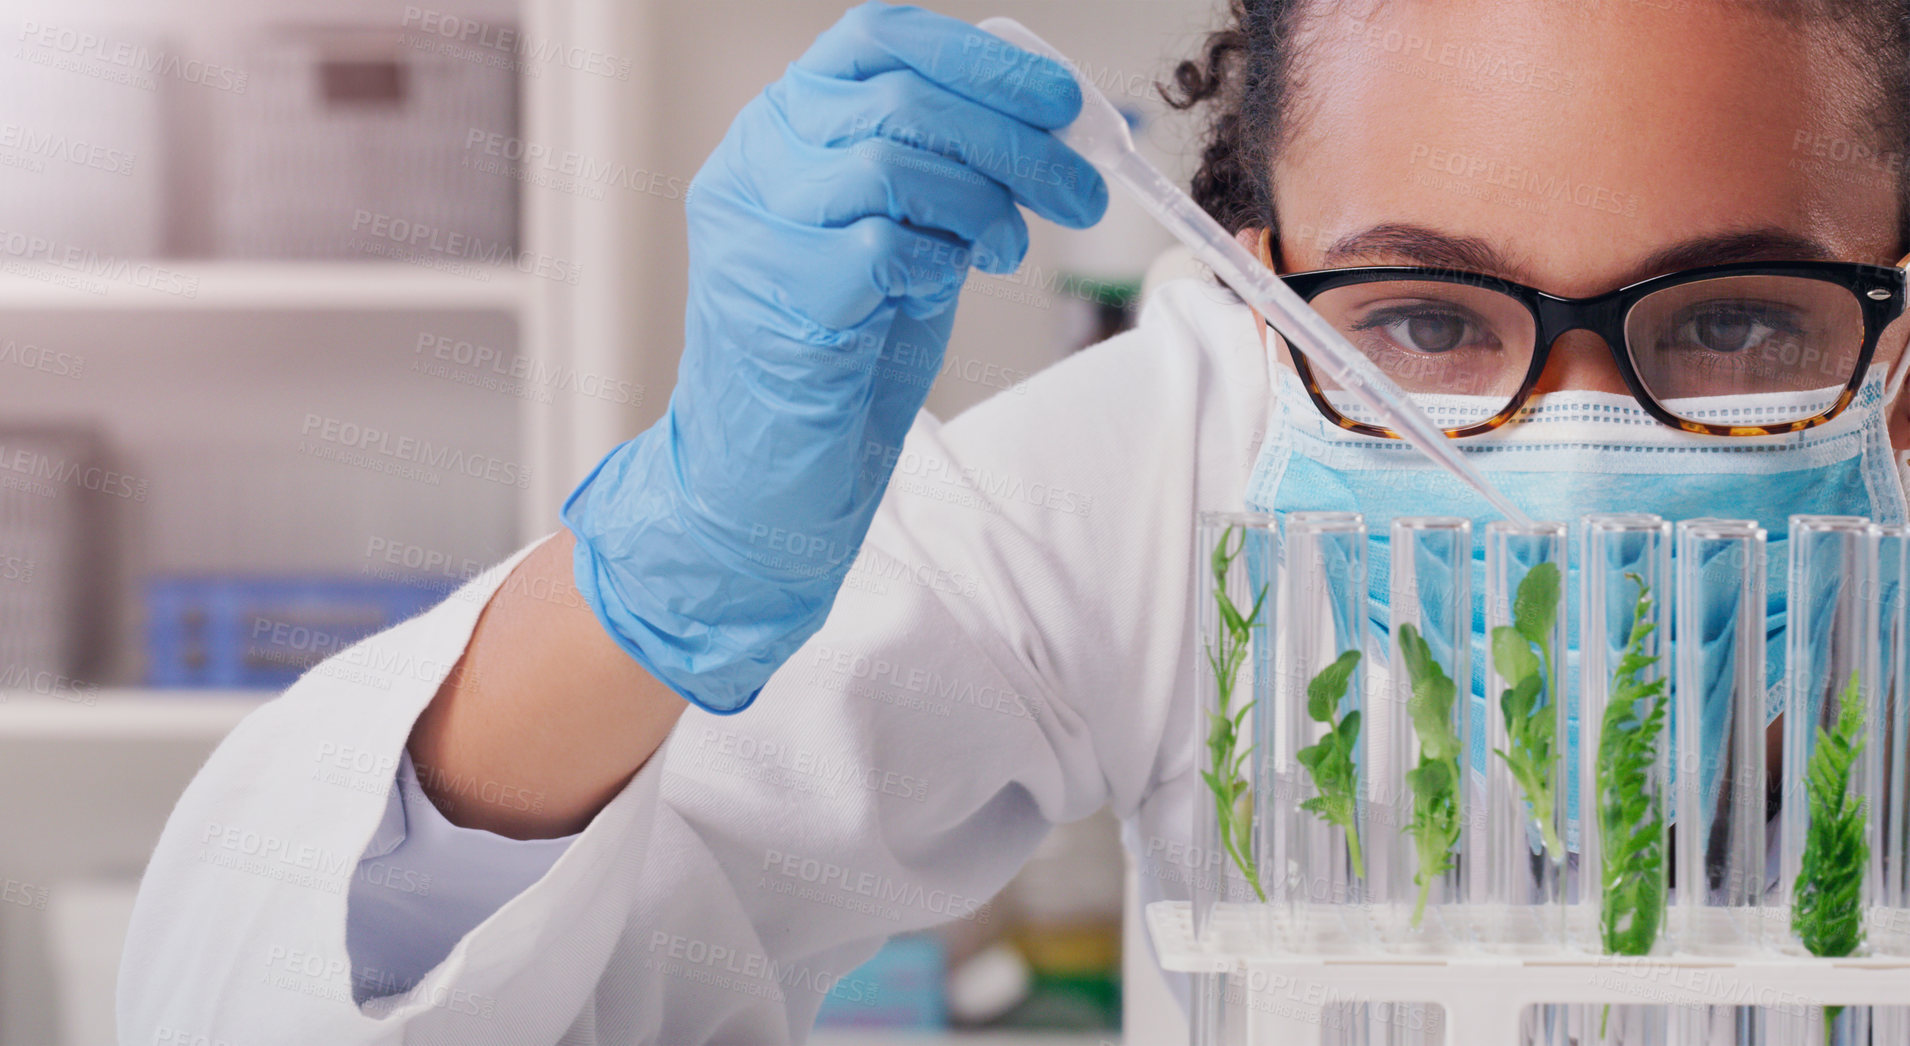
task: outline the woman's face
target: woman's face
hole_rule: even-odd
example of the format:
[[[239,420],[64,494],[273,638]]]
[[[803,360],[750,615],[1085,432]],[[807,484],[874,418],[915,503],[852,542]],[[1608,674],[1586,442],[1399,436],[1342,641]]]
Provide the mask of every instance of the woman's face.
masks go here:
[[[1721,0],[1330,0],[1317,6],[1302,34],[1300,80],[1273,172],[1282,271],[1361,265],[1417,264],[1487,271],[1559,295],[1589,297],[1662,272],[1721,262],[1818,258],[1892,265],[1899,260],[1897,182],[1905,157],[1888,155],[1871,123],[1872,76],[1841,36],[1786,23]],[[1557,343],[1539,389],[1625,390],[1608,352],[1594,334],[1575,330]],[[1895,360],[1910,324],[1900,322],[1885,333],[1878,359]],[[1893,408],[1893,439],[1910,447],[1910,421],[1901,403]]]

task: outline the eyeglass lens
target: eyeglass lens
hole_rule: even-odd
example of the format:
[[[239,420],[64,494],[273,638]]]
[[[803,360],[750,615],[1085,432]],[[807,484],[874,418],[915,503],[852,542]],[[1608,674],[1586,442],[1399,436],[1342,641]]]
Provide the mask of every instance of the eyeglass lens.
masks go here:
[[[1673,416],[1712,424],[1778,424],[1814,417],[1832,406],[1853,374],[1865,340],[1862,306],[1848,289],[1827,281],[1780,275],[1742,275],[1672,285],[1638,300],[1625,318],[1626,351],[1646,392]],[[1435,280],[1397,280],[1345,285],[1319,292],[1310,303],[1447,429],[1481,423],[1503,412],[1517,395],[1532,365],[1537,334],[1534,316],[1522,301],[1494,288]],[[1352,395],[1322,379],[1322,391],[1333,408],[1355,421],[1373,421]]]

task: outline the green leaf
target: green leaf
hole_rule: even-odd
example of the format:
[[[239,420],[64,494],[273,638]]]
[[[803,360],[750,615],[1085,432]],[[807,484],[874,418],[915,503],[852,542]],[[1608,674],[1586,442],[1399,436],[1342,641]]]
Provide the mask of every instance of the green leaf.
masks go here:
[[[1551,667],[1550,632],[1556,622],[1560,588],[1558,567],[1553,563],[1535,565],[1522,580],[1513,599],[1514,625],[1493,628],[1491,642],[1494,669],[1507,684],[1498,699],[1508,741],[1506,749],[1496,751],[1519,783],[1543,837],[1548,856],[1557,863],[1565,857],[1554,820],[1553,771],[1556,760],[1552,750],[1557,717],[1551,706],[1538,703]]]
[[[1531,643],[1542,646],[1548,643],[1551,631],[1556,622],[1561,590],[1561,573],[1556,563],[1544,562],[1533,565],[1520,581],[1513,600],[1513,627]]]
[[[1313,677],[1307,686],[1309,716],[1328,725],[1328,731],[1314,744],[1297,751],[1296,758],[1308,772],[1319,794],[1301,803],[1301,808],[1344,829],[1355,876],[1364,877],[1357,821],[1357,770],[1352,756],[1356,749],[1361,717],[1357,707],[1336,722],[1337,707],[1345,694],[1360,657],[1359,650],[1347,650]]]
[[[1361,655],[1359,650],[1347,650],[1314,677],[1307,686],[1309,716],[1317,722],[1331,722],[1334,711],[1344,696]]]
[[[1223,627],[1230,633],[1238,633],[1246,631],[1246,624],[1236,608],[1223,590],[1217,590],[1216,595],[1218,609],[1222,619]]]
[[[1249,848],[1253,814],[1252,796],[1242,772],[1252,749],[1237,752],[1240,727],[1254,701],[1244,702],[1238,710],[1230,707],[1239,669],[1244,664],[1251,642],[1251,626],[1258,617],[1267,589],[1263,586],[1255,599],[1251,613],[1243,619],[1227,593],[1227,574],[1246,543],[1243,528],[1234,525],[1223,530],[1208,562],[1214,585],[1211,593],[1223,625],[1223,634],[1214,638],[1204,653],[1214,679],[1218,698],[1218,711],[1209,713],[1212,722],[1207,745],[1210,768],[1201,769],[1201,777],[1214,796],[1219,844],[1243,875],[1261,901],[1267,899]]]
[[[1541,679],[1536,673],[1519,679],[1517,683],[1504,691],[1501,696],[1501,710],[1508,723],[1518,722],[1524,724],[1532,723],[1537,707],[1537,699],[1540,688]],[[1515,738],[1536,739],[1533,726],[1523,726],[1519,729],[1509,731]],[[1526,747],[1533,748],[1529,742]]]
[[[1348,713],[1341,721],[1336,732],[1345,748],[1350,752],[1358,732],[1362,713],[1356,710]]]
[[[1457,754],[1458,740],[1451,726],[1451,715],[1457,687],[1432,656],[1429,645],[1411,624],[1402,624],[1399,631],[1399,642],[1404,667],[1410,680],[1411,696],[1408,702],[1408,713],[1413,723],[1422,754],[1432,759],[1445,759]]]
[[[1210,557],[1210,570],[1215,579],[1220,582],[1223,590],[1225,586],[1225,577],[1244,544],[1245,537],[1244,530],[1237,526],[1230,526],[1223,531]],[[1229,549],[1229,540],[1236,537],[1240,539]]]
[[[1405,775],[1407,783],[1415,793],[1436,795],[1445,791],[1453,783],[1451,772],[1443,761],[1425,761]]]
[[[1492,654],[1494,666],[1499,676],[1512,685],[1529,678],[1534,681],[1533,693],[1538,689],[1540,662],[1529,641],[1518,629],[1507,626],[1497,626],[1492,631]]]
[[[1209,746],[1230,746],[1234,743],[1236,735],[1235,723],[1231,720],[1220,716],[1212,716],[1212,724],[1209,734]]]
[[[1405,623],[1399,626],[1397,640],[1401,653],[1402,660],[1416,691],[1419,681],[1427,677],[1438,668],[1431,655],[1430,646],[1413,624]]]
[[[1244,624],[1249,628],[1258,623],[1261,609],[1268,592],[1268,586],[1262,585],[1246,618]]]
[[[1862,886],[1869,855],[1866,828],[1866,803],[1851,772],[1864,747],[1865,709],[1855,673],[1840,696],[1839,712],[1831,731],[1819,728],[1807,768],[1805,785],[1809,809],[1805,845],[1794,887],[1792,929],[1813,955],[1838,957],[1853,954],[1863,942]]]
[[[1639,575],[1630,575],[1638,584],[1627,642],[1611,678],[1606,706],[1599,727],[1593,805],[1600,842],[1601,939],[1607,954],[1644,955],[1655,945],[1664,916],[1667,836],[1663,819],[1652,808],[1653,800],[1663,803],[1663,795],[1653,795],[1651,774],[1656,763],[1668,705],[1664,676],[1647,681],[1643,675],[1661,660],[1644,652],[1644,643],[1652,632],[1650,590]]]

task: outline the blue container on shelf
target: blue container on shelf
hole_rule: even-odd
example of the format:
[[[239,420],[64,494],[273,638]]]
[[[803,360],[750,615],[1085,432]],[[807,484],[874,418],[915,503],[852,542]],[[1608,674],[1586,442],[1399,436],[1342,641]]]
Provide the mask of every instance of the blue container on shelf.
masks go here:
[[[421,578],[417,583],[335,576],[211,576],[157,577],[146,584],[147,684],[157,687],[280,689],[295,681],[303,672],[361,639],[403,621],[440,601],[453,587],[450,582]]]
[[[946,944],[932,933],[891,938],[869,961],[837,979],[824,999],[817,1018],[817,1027],[844,1027],[930,1030],[946,1028],[948,1022],[945,989],[947,966]]]

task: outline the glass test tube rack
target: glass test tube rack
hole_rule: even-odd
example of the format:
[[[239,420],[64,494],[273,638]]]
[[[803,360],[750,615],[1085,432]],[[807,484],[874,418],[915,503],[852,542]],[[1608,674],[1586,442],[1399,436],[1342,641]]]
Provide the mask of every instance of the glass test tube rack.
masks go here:
[[[1198,661],[1204,787],[1191,852],[1222,854],[1183,902],[1155,902],[1147,914],[1165,967],[1203,974],[1194,1043],[1343,1041],[1320,1015],[1325,1001],[1441,1005],[1448,1042],[1515,1042],[1534,1033],[1532,1006],[1580,1004],[1577,1042],[1683,1042],[1724,1003],[1768,1004],[1770,1041],[1866,1042],[1872,1009],[1910,998],[1910,765],[1900,685],[1910,680],[1910,529],[1849,517],[1793,516],[1775,541],[1757,522],[1606,515],[1521,529],[1441,518],[1391,520],[1379,534],[1353,513],[1203,516],[1200,558],[1203,655]],[[1423,1042],[1423,1014],[1389,1029],[1390,1042]],[[1229,1018],[1219,984],[1231,980],[1249,1005]],[[1214,739],[1223,719],[1240,739],[1222,763]],[[1779,709],[1784,737],[1778,766],[1766,765]],[[1904,1022],[1903,1011],[1876,1009],[1879,1033]],[[1242,559],[1254,562],[1234,588],[1219,579]],[[1281,1005],[1252,1007],[1255,991],[1279,991]],[[1781,826],[1773,855],[1764,826]],[[1235,651],[1210,643],[1232,631]]]

